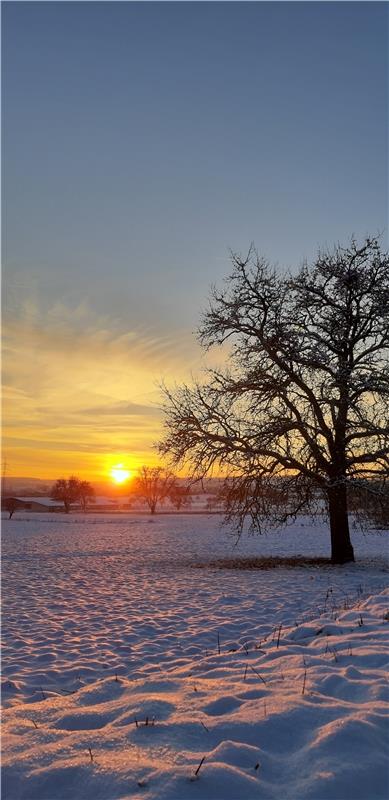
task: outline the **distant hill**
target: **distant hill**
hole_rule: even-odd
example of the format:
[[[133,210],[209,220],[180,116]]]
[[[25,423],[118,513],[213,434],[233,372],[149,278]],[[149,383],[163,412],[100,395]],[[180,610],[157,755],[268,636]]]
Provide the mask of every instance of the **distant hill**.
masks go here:
[[[45,495],[49,493],[54,482],[49,479],[40,479],[28,477],[6,477],[5,482],[3,480],[3,494],[9,495],[16,494],[32,496],[41,494]]]
[[[30,477],[10,477],[5,478],[5,488],[3,483],[2,494],[7,496],[11,495],[30,496],[48,496],[55,482],[55,479],[41,479]],[[133,494],[133,484],[130,480],[126,485],[115,486],[111,481],[90,481],[97,495],[102,495],[119,499]],[[200,483],[193,486],[192,492],[195,494],[201,494],[203,490],[205,494],[215,494],[220,487],[221,482],[219,478],[209,478],[204,480],[202,486]],[[186,480],[181,479],[183,483]]]

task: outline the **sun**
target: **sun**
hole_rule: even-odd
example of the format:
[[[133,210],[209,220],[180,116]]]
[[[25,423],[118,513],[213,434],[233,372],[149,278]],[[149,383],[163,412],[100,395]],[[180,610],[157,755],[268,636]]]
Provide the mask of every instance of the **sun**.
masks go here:
[[[131,471],[124,468],[122,464],[117,464],[112,467],[110,471],[111,476],[114,482],[118,484],[121,484],[128,480],[131,477],[132,473]]]

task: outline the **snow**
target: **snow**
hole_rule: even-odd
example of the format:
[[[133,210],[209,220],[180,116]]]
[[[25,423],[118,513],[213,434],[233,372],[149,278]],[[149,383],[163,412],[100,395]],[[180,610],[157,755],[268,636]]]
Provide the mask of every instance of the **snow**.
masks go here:
[[[301,518],[284,533],[236,541],[220,529],[216,515],[139,516],[22,514],[3,524],[3,790],[6,800],[213,800],[275,800],[281,797],[291,800],[384,800],[388,795],[387,648],[389,617],[389,596],[387,588],[387,532],[352,533],[357,563],[341,566],[300,567],[259,570],[218,569],[217,559],[264,555],[328,556],[329,534],[322,522]]]

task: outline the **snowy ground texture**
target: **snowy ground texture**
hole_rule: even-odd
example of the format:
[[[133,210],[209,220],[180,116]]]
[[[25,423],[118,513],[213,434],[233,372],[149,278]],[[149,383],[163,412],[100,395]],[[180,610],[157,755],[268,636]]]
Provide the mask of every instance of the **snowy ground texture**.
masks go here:
[[[217,558],[257,555],[328,555],[329,536],[324,524],[301,519],[284,533],[242,540],[238,546],[220,528],[217,516],[122,517],[42,515],[25,514],[3,523],[3,704],[3,797],[7,800],[261,800],[388,800],[387,644],[389,625],[386,561],[388,533],[352,534],[358,563],[335,568],[327,566],[253,570],[217,569]]]

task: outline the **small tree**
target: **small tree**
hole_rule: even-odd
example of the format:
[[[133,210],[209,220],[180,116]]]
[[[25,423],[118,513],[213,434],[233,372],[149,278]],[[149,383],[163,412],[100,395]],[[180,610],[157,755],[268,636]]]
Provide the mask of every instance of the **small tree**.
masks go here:
[[[9,515],[8,519],[11,519],[14,513],[17,509],[18,507],[18,502],[16,498],[9,497],[11,498],[5,498],[3,503],[4,505],[5,510],[9,513]]]
[[[57,480],[51,491],[51,498],[64,503],[64,508],[66,513],[69,513],[71,505],[77,502],[80,498],[80,486],[81,482],[76,476],[72,476],[68,479],[61,478]]]
[[[360,482],[351,487],[349,494],[349,507],[351,512],[357,517],[364,527],[374,527],[380,529],[389,529],[389,485],[386,481],[376,482],[372,479],[367,482]]]
[[[85,480],[79,481],[78,488],[78,498],[80,502],[84,514],[87,510],[88,503],[95,502],[95,491],[89,482]]]
[[[190,494],[190,488],[188,485],[184,485],[177,483],[175,483],[170,491],[169,498],[172,504],[176,509],[178,511],[185,507],[187,508],[191,506],[192,502],[192,498]]]
[[[262,521],[284,522],[305,509],[312,509],[322,496],[326,499],[330,521],[332,562],[341,563],[354,560],[348,521],[348,487],[363,482],[367,489],[389,475],[389,376],[388,357],[389,335],[389,256],[381,251],[377,238],[367,238],[360,246],[353,239],[348,246],[321,253],[312,267],[304,265],[296,276],[278,274],[251,248],[246,258],[232,255],[233,271],[222,291],[214,289],[198,335],[203,347],[230,344],[227,369],[209,369],[204,382],[165,391],[166,435],[160,446],[161,453],[169,456],[174,467],[187,464],[192,478],[201,478],[217,467],[229,475],[224,488],[224,503],[227,519],[233,519],[241,531],[246,515],[251,519],[251,528],[260,530]]]
[[[134,482],[134,487],[136,494],[146,502],[152,514],[154,514],[159,503],[163,503],[166,498],[171,497],[173,490],[176,485],[176,479],[173,473],[160,466],[156,467],[152,467],[142,466]]]

